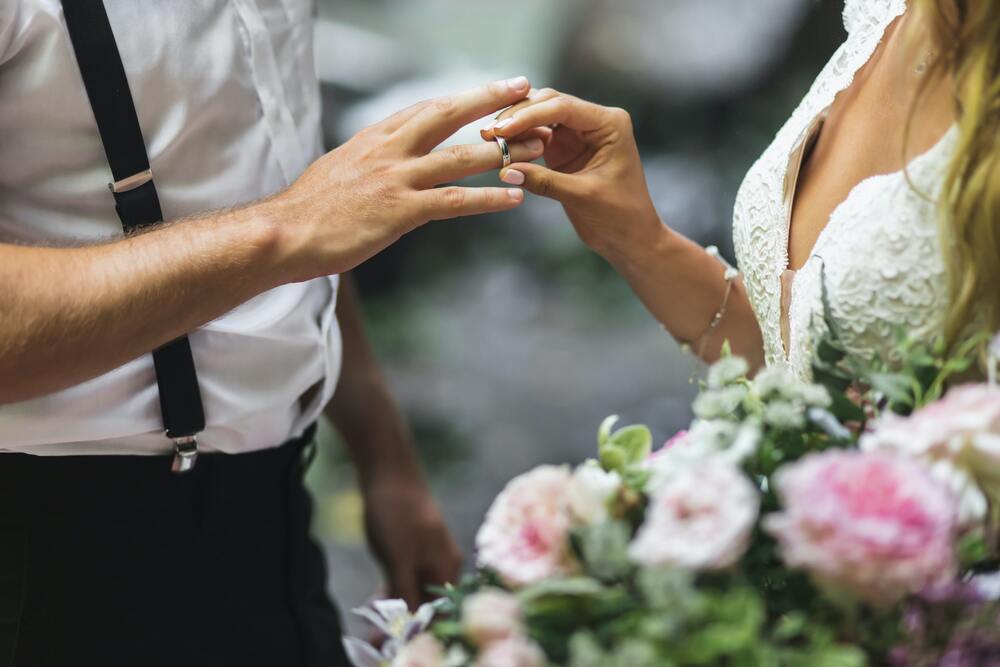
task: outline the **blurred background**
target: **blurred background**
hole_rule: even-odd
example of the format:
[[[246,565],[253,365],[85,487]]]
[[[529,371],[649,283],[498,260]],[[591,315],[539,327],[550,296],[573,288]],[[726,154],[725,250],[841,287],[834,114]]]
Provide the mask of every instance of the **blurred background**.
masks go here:
[[[368,324],[388,380],[412,428],[435,493],[470,562],[474,535],[491,500],[510,478],[542,462],[577,462],[595,453],[597,424],[609,413],[649,425],[660,442],[691,421],[689,405],[701,369],[662,330],[612,270],[580,244],[558,205],[532,198],[514,214],[430,225],[407,237],[355,272]],[[536,87],[551,86],[603,104],[626,107],[632,113],[653,197],[666,223],[703,244],[716,244],[731,257],[731,213],[734,196],[745,171],[769,142],[843,38],[840,0],[504,0],[318,0],[316,59],[324,96],[324,130],[330,148],[364,127],[413,102],[514,75],[528,75]],[[323,424],[319,460],[309,475],[317,499],[316,530],[331,559],[331,588],[345,609],[364,602],[380,589],[380,572],[364,546],[360,502],[351,470],[332,430]],[[477,124],[458,134],[453,142],[479,142]]]

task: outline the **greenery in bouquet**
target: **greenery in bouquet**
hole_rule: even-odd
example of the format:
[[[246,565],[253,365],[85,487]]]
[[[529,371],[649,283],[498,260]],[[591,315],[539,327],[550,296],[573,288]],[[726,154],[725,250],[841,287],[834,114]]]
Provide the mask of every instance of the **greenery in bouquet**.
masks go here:
[[[402,603],[387,601],[362,612],[390,637],[380,650],[353,639],[347,644],[358,667],[637,667],[701,665],[846,667],[889,664],[905,667],[1000,664],[1000,583],[996,558],[1000,500],[1000,389],[993,383],[947,386],[970,367],[973,343],[949,358],[941,346],[900,339],[892,360],[857,361],[845,352],[834,332],[820,342],[812,382],[804,382],[783,368],[768,368],[749,379],[747,362],[728,354],[710,368],[694,407],[695,422],[655,451],[646,426],[616,427],[614,416],[599,427],[597,457],[576,467],[544,465],[513,479],[493,503],[477,537],[478,571],[411,616]]]

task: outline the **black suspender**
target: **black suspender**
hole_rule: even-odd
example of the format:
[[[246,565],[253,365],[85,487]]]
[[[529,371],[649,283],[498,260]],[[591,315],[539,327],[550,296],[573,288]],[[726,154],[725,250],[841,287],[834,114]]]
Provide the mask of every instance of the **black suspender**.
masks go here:
[[[160,205],[153,181],[144,141],[118,48],[102,0],[62,0],[63,12],[83,80],[114,180],[109,186],[113,193],[116,210],[126,234],[145,226],[162,221]],[[194,466],[197,455],[197,435],[205,426],[204,412],[189,340],[184,336],[167,344],[153,352],[163,422],[166,436],[175,442],[175,453],[172,468],[175,472],[185,472]]]

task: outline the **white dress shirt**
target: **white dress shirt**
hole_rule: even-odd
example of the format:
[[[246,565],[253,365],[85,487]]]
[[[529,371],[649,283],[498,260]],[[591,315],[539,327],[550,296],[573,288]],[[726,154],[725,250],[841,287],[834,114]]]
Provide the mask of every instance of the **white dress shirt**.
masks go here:
[[[113,0],[105,3],[134,98],[165,220],[252,201],[287,187],[321,152],[320,101],[312,48],[313,9],[310,0],[200,0],[196,2],[152,2],[145,0]],[[0,0],[0,243],[74,244],[122,235],[108,186],[111,175],[57,0]],[[208,425],[200,439],[203,451],[241,452],[275,446],[301,433],[331,397],[340,365],[340,336],[334,314],[337,279],[287,285],[267,292],[190,334]],[[152,360],[149,354],[87,382],[34,400],[0,406],[0,450],[42,455],[167,453],[172,444],[164,437]]]

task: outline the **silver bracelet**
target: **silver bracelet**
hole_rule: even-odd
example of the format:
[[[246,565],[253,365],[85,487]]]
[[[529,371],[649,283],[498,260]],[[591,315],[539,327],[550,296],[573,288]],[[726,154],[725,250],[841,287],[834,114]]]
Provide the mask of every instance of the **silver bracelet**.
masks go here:
[[[713,316],[703,333],[691,342],[698,346],[697,356],[703,358],[706,345],[709,337],[721,323],[725,315],[735,280],[739,277],[740,272],[721,255],[717,246],[712,245],[705,248],[705,252],[721,264],[725,270],[723,276],[726,282],[726,287],[722,302],[719,308]],[[691,348],[690,344],[684,347]]]

